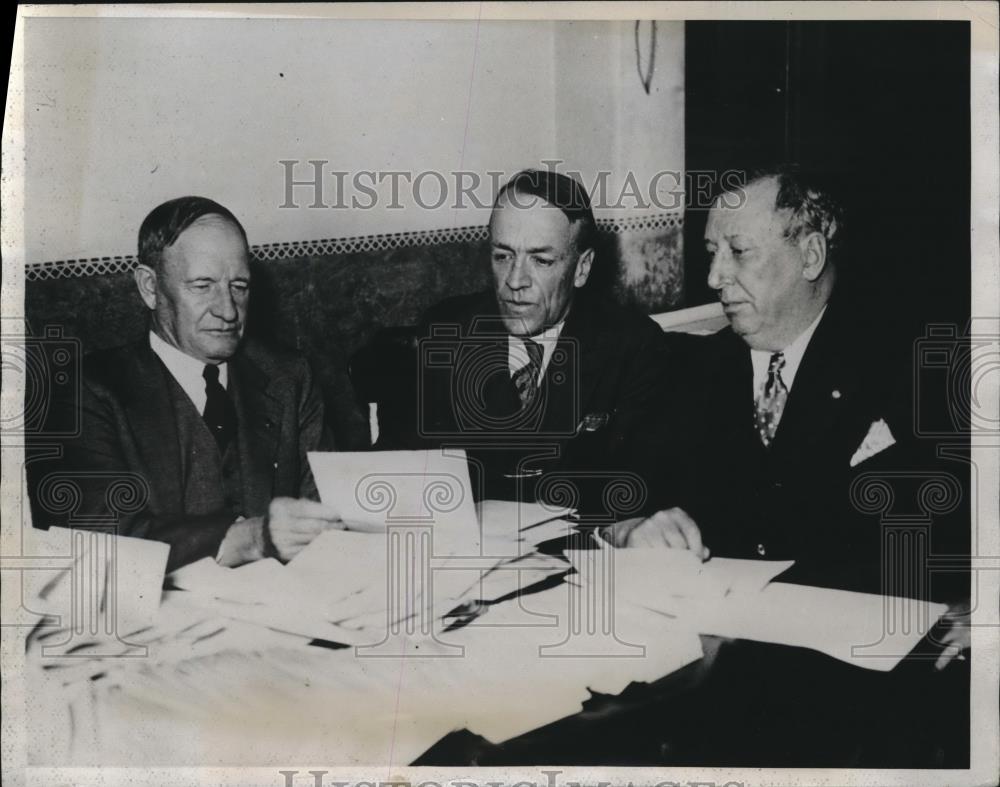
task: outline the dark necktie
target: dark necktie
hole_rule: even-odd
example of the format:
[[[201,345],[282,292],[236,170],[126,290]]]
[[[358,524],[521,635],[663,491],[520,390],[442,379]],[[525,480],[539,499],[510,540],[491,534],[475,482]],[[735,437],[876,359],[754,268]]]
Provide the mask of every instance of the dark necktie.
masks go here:
[[[224,452],[235,432],[236,422],[235,409],[225,389],[219,381],[219,366],[208,364],[203,371],[203,377],[206,382],[206,392],[207,396],[203,419],[217,442],[220,452]]]
[[[767,379],[763,390],[756,402],[756,414],[755,423],[760,438],[765,447],[769,446],[774,439],[788,395],[788,390],[781,376],[781,371],[785,364],[785,359],[783,353],[777,352],[771,355],[768,370]]]
[[[538,343],[526,337],[523,341],[529,357],[529,361],[512,375],[512,379],[521,401],[522,409],[526,409],[535,401],[539,389],[538,382],[543,354],[543,347]]]

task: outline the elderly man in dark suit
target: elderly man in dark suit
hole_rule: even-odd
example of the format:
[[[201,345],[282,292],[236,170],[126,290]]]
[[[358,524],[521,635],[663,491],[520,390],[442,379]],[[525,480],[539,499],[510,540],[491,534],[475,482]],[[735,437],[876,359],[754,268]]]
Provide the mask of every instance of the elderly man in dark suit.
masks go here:
[[[84,359],[81,401],[65,404],[80,408],[80,434],[65,443],[54,479],[62,478],[76,485],[80,499],[73,516],[108,516],[112,487],[121,482],[135,486],[134,497],[145,503],[119,514],[118,533],[170,543],[170,568],[209,556],[230,567],[269,555],[288,560],[324,529],[344,527],[336,512],[318,502],[305,454],[329,444],[324,434],[324,407],[308,365],[302,358],[270,350],[243,337],[251,288],[247,235],[236,217],[223,206],[202,197],[184,197],[161,204],[146,217],[139,232],[139,262],[133,277],[150,316],[149,333],[137,344],[95,353]],[[64,523],[50,504],[51,490],[40,477],[35,494],[35,520],[38,527]]]
[[[466,448],[479,496],[501,498],[544,496],[593,510],[606,509],[603,492],[617,477],[623,506],[633,512],[645,496],[640,462],[631,449],[634,437],[651,418],[663,380],[662,333],[651,319],[616,305],[607,296],[586,287],[595,259],[596,226],[588,194],[576,180],[553,171],[525,170],[517,174],[499,191],[489,223],[493,288],[485,292],[448,299],[429,310],[422,325],[419,364],[419,410],[415,445]]]
[[[823,187],[792,167],[753,172],[743,189],[721,194],[708,216],[704,242],[711,259],[708,283],[718,293],[730,326],[698,342],[682,362],[676,358],[672,373],[685,383],[672,389],[650,438],[662,448],[656,514],[615,523],[603,535],[619,547],[658,546],[691,550],[700,555],[797,561],[779,581],[927,598],[953,603],[952,615],[919,649],[942,669],[969,644],[966,573],[930,577],[926,558],[933,553],[957,556],[968,552],[968,513],[963,514],[961,484],[938,501],[922,500],[915,478],[956,478],[913,433],[911,345],[890,347],[854,307],[842,285],[842,212]],[[700,739],[691,746],[716,764],[773,765],[914,762],[906,748],[925,735],[933,743],[946,737],[947,713],[960,731],[968,708],[960,670],[929,684],[919,659],[903,664],[886,679],[806,651],[735,641],[719,650],[708,687],[685,722]],[[892,531],[870,509],[892,484],[905,510],[931,502],[938,513],[908,539],[886,537]]]
[[[677,399],[665,408],[658,440],[665,446],[660,512],[618,523],[607,534],[618,545],[663,545],[734,557],[797,560],[784,580],[878,592],[895,556],[887,552],[880,524],[865,502],[864,479],[940,470],[933,448],[916,438],[912,428],[910,347],[888,348],[838,288],[843,220],[841,210],[824,189],[793,168],[756,172],[741,191],[720,195],[710,213],[704,238],[711,260],[708,282],[718,293],[731,326],[708,338],[675,371],[687,384],[676,389]],[[937,518],[928,543],[932,553],[959,555],[968,552],[968,523],[960,508]],[[962,572],[934,583],[938,599],[958,603],[969,590]],[[966,638],[955,629],[947,656]],[[955,509],[961,496],[960,488],[949,504],[936,507]],[[915,586],[901,592],[926,593],[926,586]]]

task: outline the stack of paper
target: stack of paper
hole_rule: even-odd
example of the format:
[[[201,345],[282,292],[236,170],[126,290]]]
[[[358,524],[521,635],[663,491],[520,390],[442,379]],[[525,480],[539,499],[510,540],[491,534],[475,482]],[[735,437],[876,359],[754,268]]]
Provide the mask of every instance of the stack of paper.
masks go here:
[[[666,614],[700,634],[747,639],[810,648],[858,666],[888,671],[907,655],[946,610],[945,604],[774,582],[770,581],[791,566],[793,561],[766,561],[713,558],[704,563],[690,551],[660,548],[629,548],[616,550],[605,547],[598,550],[566,552],[577,573],[566,577],[567,582],[587,588],[591,594],[613,597],[617,611],[633,606]]]
[[[323,502],[339,511],[349,529],[323,532],[285,566],[269,559],[234,569],[224,568],[207,559],[175,571],[169,581],[215,614],[252,622],[280,631],[352,645],[369,645],[384,642],[388,631],[442,629],[449,624],[448,613],[471,602],[494,601],[570,568],[563,558],[537,555],[535,545],[571,532],[572,524],[562,519],[570,509],[496,501],[473,504],[466,460],[462,451],[450,456],[435,450],[349,453],[311,453],[309,459]]]
[[[152,649],[150,659],[123,660],[90,669],[86,678],[58,668],[35,677],[47,698],[72,705],[74,718],[89,720],[66,731],[67,749],[37,747],[32,759],[35,764],[118,765],[223,765],[234,760],[248,765],[275,765],[293,760],[375,764],[407,764],[450,731],[466,728],[497,743],[578,711],[593,692],[617,693],[633,681],[654,680],[700,657],[699,638],[660,614],[632,609],[614,624],[608,653],[583,659],[574,648],[571,587],[562,583],[553,589],[493,607],[472,626],[442,634],[438,647],[417,658],[368,658],[359,650],[306,647],[294,638],[245,636],[248,626],[194,617],[182,605],[188,593],[168,593],[163,616],[189,618],[191,625],[156,635],[167,635],[168,649]],[[504,625],[503,608],[521,603],[544,625],[524,628]]]
[[[48,624],[64,631],[75,630],[78,639],[84,633],[111,643],[121,636],[150,624],[156,616],[159,607],[169,548],[165,543],[111,534],[99,529],[66,529],[57,527],[47,531],[31,530],[25,532],[28,554],[44,557],[52,569],[25,572],[25,602],[28,609],[46,615]]]

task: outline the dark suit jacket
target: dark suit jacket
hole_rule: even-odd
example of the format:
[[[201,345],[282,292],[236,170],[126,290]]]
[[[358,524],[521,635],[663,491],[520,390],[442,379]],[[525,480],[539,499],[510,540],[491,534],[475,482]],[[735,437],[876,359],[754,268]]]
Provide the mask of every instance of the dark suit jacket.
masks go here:
[[[635,450],[636,436],[651,422],[665,383],[666,360],[660,328],[649,318],[578,291],[545,373],[536,406],[523,412],[508,366],[508,336],[499,320],[495,296],[490,292],[448,299],[429,310],[422,323],[419,345],[416,424],[409,435],[386,435],[377,447],[464,447],[468,454],[477,497],[524,497],[557,484],[564,500],[597,514],[608,511],[602,492],[616,477],[632,472],[625,482],[636,489],[633,500],[626,491],[613,508],[630,512],[643,503],[645,466]],[[545,477],[521,487],[508,477],[522,471],[544,471]]]
[[[36,526],[66,525],[71,519],[79,522],[92,515],[105,522],[116,515],[120,534],[161,540],[171,545],[170,567],[215,554],[234,517],[231,509],[195,513],[185,509],[185,496],[195,511],[211,491],[217,497],[219,490],[200,490],[198,474],[184,474],[178,430],[168,386],[169,373],[144,339],[140,344],[94,353],[84,359],[81,401],[57,404],[55,417],[70,417],[67,408],[80,407],[80,433],[64,442],[60,460],[30,464],[34,492],[34,518]],[[305,453],[326,446],[323,404],[306,361],[298,357],[274,352],[247,340],[229,363],[229,389],[237,415],[237,447],[243,514],[247,518],[264,514],[272,497],[316,497],[316,492]],[[44,488],[44,476],[54,470],[72,479],[80,497],[69,511],[38,491]],[[116,473],[128,483],[133,481],[140,501],[148,489],[148,501],[137,510],[127,494],[116,498],[112,488]]]
[[[659,507],[679,506],[692,514],[714,556],[796,560],[778,581],[874,592],[889,592],[950,602],[969,596],[965,572],[926,575],[931,555],[968,553],[968,466],[936,457],[936,444],[913,435],[913,343],[882,342],[882,335],[835,298],[817,326],[798,369],[773,443],[765,449],[754,428],[753,373],[748,345],[728,328],[703,340],[673,371],[687,380],[665,412],[658,439],[665,448]],[[906,660],[888,675],[851,666],[812,651],[736,640],[722,644],[707,681],[678,712],[691,743],[692,761],[744,766],[850,766],[900,764],[932,750],[933,728],[967,729],[968,672],[953,664],[946,675],[930,675],[932,661]],[[851,460],[872,425],[881,418],[888,424],[896,444],[851,467]],[[934,651],[926,639],[917,650]]]
[[[799,563],[782,579],[878,591],[884,546],[891,529],[882,521],[896,516],[901,529],[922,542],[926,554],[961,550],[968,531],[968,514],[960,506],[953,511],[922,512],[921,487],[942,474],[961,480],[962,467],[934,458],[933,446],[914,438],[911,409],[913,377],[908,348],[894,355],[880,348],[876,336],[842,305],[832,301],[811,339],[798,370],[774,440],[766,449],[754,429],[753,376],[749,347],[728,328],[708,338],[673,372],[689,382],[672,391],[678,398],[665,410],[665,427],[658,438],[664,453],[660,508],[678,504],[696,519],[713,554],[747,558],[794,559]],[[873,424],[882,419],[889,426],[896,444],[851,467],[851,461]]]

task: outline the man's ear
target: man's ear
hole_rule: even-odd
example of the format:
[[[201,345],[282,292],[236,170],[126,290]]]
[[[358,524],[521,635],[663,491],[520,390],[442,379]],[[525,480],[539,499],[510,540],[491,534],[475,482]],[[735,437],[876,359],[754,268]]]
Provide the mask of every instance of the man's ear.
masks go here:
[[[579,255],[576,266],[576,270],[574,280],[574,287],[579,288],[584,286],[588,279],[591,269],[595,253],[593,248],[589,248]]]
[[[157,300],[157,274],[153,269],[145,265],[139,264],[134,271],[134,279],[140,295],[147,308],[151,310],[155,309]]]
[[[800,241],[800,248],[803,254],[803,277],[810,282],[815,282],[820,276],[824,270],[827,258],[827,245],[825,236],[819,232],[812,232]]]

